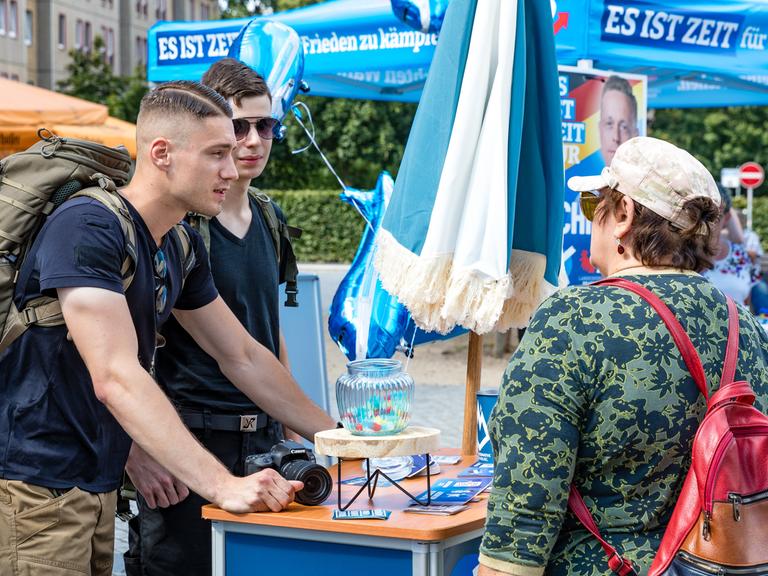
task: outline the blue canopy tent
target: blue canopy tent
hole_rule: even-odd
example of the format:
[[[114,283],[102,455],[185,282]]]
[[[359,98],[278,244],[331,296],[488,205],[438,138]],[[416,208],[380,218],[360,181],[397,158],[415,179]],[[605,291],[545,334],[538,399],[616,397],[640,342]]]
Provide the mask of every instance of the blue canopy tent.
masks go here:
[[[658,0],[559,0],[555,17],[558,60],[559,64],[577,64],[579,60],[591,60],[595,68],[648,75],[648,103],[651,108],[724,106],[729,105],[768,105],[768,4],[767,0],[703,2],[699,0],[677,0],[673,2]]]
[[[558,63],[571,65],[589,59],[595,68],[648,75],[650,108],[768,104],[768,0],[705,2],[694,0],[663,1],[659,0],[560,0],[553,4]],[[306,55],[304,77],[315,96],[418,102],[438,36],[414,31],[395,17],[389,0],[332,0],[315,5],[268,16],[293,28],[301,35]],[[211,63],[225,55],[233,39],[249,19],[198,22],[162,22],[150,29],[148,79],[157,83],[177,79],[199,79]]]

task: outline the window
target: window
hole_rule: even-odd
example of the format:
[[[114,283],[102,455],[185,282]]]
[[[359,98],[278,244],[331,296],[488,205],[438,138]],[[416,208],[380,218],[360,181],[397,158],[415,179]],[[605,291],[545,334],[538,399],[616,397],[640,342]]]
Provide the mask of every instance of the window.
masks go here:
[[[77,19],[76,22],[75,37],[74,48],[79,49],[83,48],[84,42],[83,20]]]
[[[7,0],[0,0],[0,34],[5,35],[7,28]]]
[[[205,3],[201,5],[201,20],[205,21],[210,19],[210,15],[209,8],[208,4]]]
[[[108,30],[107,26],[102,25],[100,28],[100,32],[99,36],[102,40],[101,57],[102,61],[106,63],[108,62],[107,48],[108,36]]]
[[[194,20],[195,18],[195,2],[194,0],[190,0],[189,3],[189,20]]]
[[[109,28],[107,31],[106,48],[106,53],[107,61],[110,66],[114,67],[115,43],[115,37],[113,28]]]
[[[66,15],[60,13],[58,19],[58,48],[62,50],[66,48]]]
[[[67,18],[65,14],[59,14],[59,50],[64,50],[67,46]]]
[[[14,81],[19,81],[19,75],[14,73],[13,75],[12,73],[10,79]]]
[[[93,46],[92,28],[90,22],[85,22],[85,31],[84,42],[83,47],[86,52],[90,52],[92,50]]]
[[[25,45],[29,46],[32,44],[33,32],[33,13],[29,10],[25,10],[24,35],[24,41]]]
[[[9,5],[10,9],[8,21],[8,36],[13,38],[17,37],[18,29],[18,4],[17,0],[11,0]]]
[[[148,0],[142,0],[142,8],[143,16],[146,18],[148,14]]]
[[[8,79],[8,74],[5,72],[0,72],[0,78],[3,78]]]
[[[146,41],[142,37],[138,36],[136,38],[136,60],[138,65],[143,65],[145,61],[146,45]]]
[[[167,20],[167,0],[155,0],[155,16],[157,20]]]

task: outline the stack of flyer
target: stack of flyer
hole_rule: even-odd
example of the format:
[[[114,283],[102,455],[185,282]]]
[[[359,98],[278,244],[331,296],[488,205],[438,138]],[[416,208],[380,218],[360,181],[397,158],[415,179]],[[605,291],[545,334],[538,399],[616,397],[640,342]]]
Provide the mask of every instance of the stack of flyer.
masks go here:
[[[404,512],[439,515],[453,515],[468,508],[468,503],[489,487],[492,483],[493,463],[483,463],[478,461],[471,466],[461,471],[456,478],[440,479],[431,486],[431,504],[426,506],[415,503],[408,507]],[[419,501],[427,501],[427,490],[416,496]]]
[[[405,510],[406,512],[441,515],[448,515],[457,513],[468,508],[467,504],[491,485],[492,478],[450,478],[438,480],[431,486],[431,502],[429,506],[425,506],[415,503]],[[427,490],[416,496],[419,501],[427,501]]]

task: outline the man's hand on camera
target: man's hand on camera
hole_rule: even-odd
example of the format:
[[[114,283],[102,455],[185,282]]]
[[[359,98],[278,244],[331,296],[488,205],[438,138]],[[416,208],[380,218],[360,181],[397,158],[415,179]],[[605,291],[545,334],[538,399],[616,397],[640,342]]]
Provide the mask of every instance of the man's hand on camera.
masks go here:
[[[179,503],[189,495],[189,489],[172,475],[141,448],[133,442],[126,465],[126,471],[134,485],[141,494],[149,507],[153,509],[157,507],[165,508]]]
[[[278,512],[285,509],[294,499],[295,493],[304,488],[302,482],[284,479],[278,472],[272,469],[266,469],[243,478],[235,477],[229,477],[220,489],[215,503],[225,510],[232,513],[265,512]]]

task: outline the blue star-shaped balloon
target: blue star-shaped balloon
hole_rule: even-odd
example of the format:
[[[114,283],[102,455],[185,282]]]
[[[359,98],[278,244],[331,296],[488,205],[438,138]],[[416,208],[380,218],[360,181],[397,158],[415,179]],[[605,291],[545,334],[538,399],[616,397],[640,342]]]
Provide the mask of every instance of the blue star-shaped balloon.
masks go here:
[[[409,318],[407,310],[392,296],[382,288],[373,264],[377,234],[394,186],[394,181],[389,173],[381,172],[375,189],[369,190],[346,189],[340,196],[343,201],[356,207],[368,223],[364,231],[356,254],[348,272],[340,284],[332,302],[329,319],[329,333],[349,360],[368,358],[388,358],[392,356],[400,343]]]

